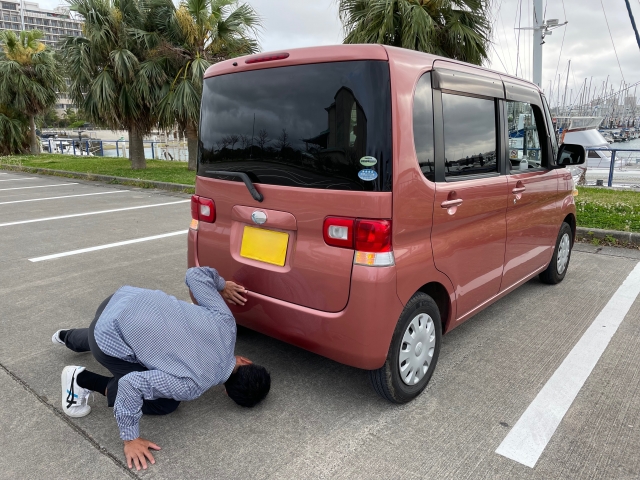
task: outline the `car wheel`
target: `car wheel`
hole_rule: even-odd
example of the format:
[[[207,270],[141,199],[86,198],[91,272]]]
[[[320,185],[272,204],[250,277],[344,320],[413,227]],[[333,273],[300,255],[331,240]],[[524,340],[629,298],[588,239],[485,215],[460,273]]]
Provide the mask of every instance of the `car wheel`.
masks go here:
[[[388,354],[384,365],[380,369],[369,371],[369,376],[373,389],[381,396],[387,400],[396,403],[406,403],[418,396],[426,387],[435,369],[441,344],[442,334],[440,313],[435,301],[429,296],[419,291],[410,299],[400,316],[394,332]]]
[[[569,224],[563,222],[558,235],[556,245],[553,256],[549,265],[545,271],[540,274],[540,279],[543,283],[552,284],[557,284],[563,280],[568,269],[572,246],[573,246],[572,230]]]

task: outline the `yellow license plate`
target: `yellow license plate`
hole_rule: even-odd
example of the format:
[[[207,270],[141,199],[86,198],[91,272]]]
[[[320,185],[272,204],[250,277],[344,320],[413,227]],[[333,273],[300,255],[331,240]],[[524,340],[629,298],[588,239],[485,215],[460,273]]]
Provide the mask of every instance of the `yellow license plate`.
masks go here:
[[[280,266],[284,266],[286,258],[286,254],[288,245],[289,235],[286,233],[246,226],[244,228],[240,255],[243,257],[263,262]]]

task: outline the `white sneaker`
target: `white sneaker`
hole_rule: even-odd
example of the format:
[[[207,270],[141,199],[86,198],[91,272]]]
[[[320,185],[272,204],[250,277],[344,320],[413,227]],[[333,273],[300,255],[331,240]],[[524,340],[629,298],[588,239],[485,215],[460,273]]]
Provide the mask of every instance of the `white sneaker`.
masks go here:
[[[57,344],[65,345],[65,341],[64,343],[60,338],[60,332],[67,330],[68,329],[60,329],[53,334],[52,339],[52,343]]]
[[[80,387],[77,383],[76,379],[78,374],[85,370],[85,367],[77,366],[67,366],[63,369],[61,377],[62,397],[62,408],[64,413],[68,416],[77,418],[86,416],[91,412],[91,407],[86,403],[91,392],[90,390]]]

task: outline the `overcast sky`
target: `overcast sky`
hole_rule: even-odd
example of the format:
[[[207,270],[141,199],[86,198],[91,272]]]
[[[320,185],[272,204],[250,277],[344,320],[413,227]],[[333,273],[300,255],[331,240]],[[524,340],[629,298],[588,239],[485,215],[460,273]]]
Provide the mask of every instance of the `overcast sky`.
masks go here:
[[[547,36],[543,50],[543,87],[549,96],[553,97],[552,104],[556,102],[558,91],[563,93],[568,59],[572,61],[567,94],[577,95],[585,78],[592,82],[591,91],[601,92],[603,83],[609,74],[609,84],[617,90],[623,77],[629,85],[640,81],[640,51],[629,19],[624,0],[544,0],[547,19],[556,18],[561,21],[568,20],[568,25],[554,31],[552,36]],[[265,21],[260,45],[266,51],[314,45],[341,44],[342,30],[337,13],[337,0],[248,0]],[[513,27],[529,27],[532,23],[532,0],[493,0],[493,45],[488,65],[493,69],[513,74],[517,72],[518,76],[531,79],[531,59],[532,31],[520,30],[520,54],[518,58],[518,31]],[[630,3],[640,26],[640,0],[631,0]],[[56,0],[40,0],[41,6],[52,8],[60,3]],[[613,43],[608,30],[602,5],[605,9],[613,39]],[[613,44],[617,50],[621,68],[616,60]],[[562,75],[558,90],[557,73]],[[520,10],[522,14],[522,19],[517,15]],[[550,93],[549,81],[553,82]],[[564,34],[564,44],[561,49]]]

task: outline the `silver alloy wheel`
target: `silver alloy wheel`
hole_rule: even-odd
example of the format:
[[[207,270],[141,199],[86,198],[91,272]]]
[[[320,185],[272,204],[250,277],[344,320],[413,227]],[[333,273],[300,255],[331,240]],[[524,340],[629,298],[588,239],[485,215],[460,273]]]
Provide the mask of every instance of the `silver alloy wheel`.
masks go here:
[[[404,383],[408,385],[415,385],[425,376],[432,360],[436,344],[436,334],[433,320],[427,313],[420,313],[411,320],[404,334],[398,360],[399,363],[400,375]]]
[[[570,248],[570,238],[568,233],[565,233],[562,237],[559,243],[558,249],[557,260],[557,273],[562,276],[567,266],[569,260]]]

